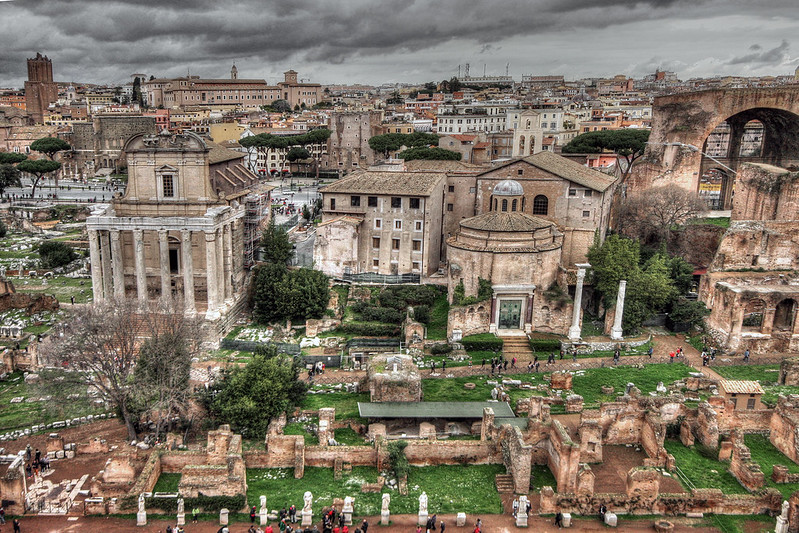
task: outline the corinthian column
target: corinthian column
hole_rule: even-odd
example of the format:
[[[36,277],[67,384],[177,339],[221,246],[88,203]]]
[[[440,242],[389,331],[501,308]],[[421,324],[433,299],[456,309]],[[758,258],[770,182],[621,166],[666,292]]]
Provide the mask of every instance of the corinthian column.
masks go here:
[[[574,341],[580,340],[581,336],[581,304],[584,280],[587,268],[590,268],[590,264],[585,263],[583,264],[577,264],[578,269],[577,276],[577,282],[575,294],[572,324],[569,329],[568,336],[569,340]]]
[[[101,302],[105,300],[105,296],[103,288],[101,259],[99,239],[99,232],[96,230],[89,230],[88,235],[90,255],[91,271],[93,293],[95,302]]]
[[[206,273],[207,295],[207,318],[211,319],[219,317],[218,306],[219,308],[218,295],[217,261],[216,240],[216,231],[205,232],[206,258]]]
[[[147,292],[145,262],[143,235],[143,230],[137,229],[133,231],[133,236],[135,260],[135,274],[136,278],[137,294],[139,302],[142,307],[147,303]]]
[[[169,256],[168,232],[165,228],[158,231],[159,241],[159,257],[160,267],[161,289],[161,296],[164,301],[167,301],[171,295],[171,280]]]
[[[193,314],[196,312],[195,301],[195,295],[192,247],[192,232],[186,229],[181,231],[181,243],[184,295],[184,312],[188,314]]]
[[[626,291],[626,280],[620,280],[617,296],[617,301],[615,309],[614,323],[611,329],[611,340],[622,340],[623,337],[622,332],[622,320],[624,307],[624,303]]]
[[[113,290],[114,298],[121,301],[125,295],[122,250],[119,230],[110,230],[111,242],[111,251],[113,278]]]

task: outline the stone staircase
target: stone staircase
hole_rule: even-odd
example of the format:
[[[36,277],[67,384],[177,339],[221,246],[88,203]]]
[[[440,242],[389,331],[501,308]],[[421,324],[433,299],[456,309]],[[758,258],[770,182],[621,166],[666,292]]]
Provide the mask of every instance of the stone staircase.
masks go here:
[[[502,337],[503,341],[503,347],[502,352],[505,359],[509,361],[516,357],[518,361],[528,361],[532,360],[534,355],[526,336],[520,337],[515,336],[511,337]],[[539,355],[539,359],[541,359],[541,355]]]
[[[495,482],[497,489],[499,493],[514,493],[514,484],[513,480],[512,475],[508,474],[497,474],[495,478]]]

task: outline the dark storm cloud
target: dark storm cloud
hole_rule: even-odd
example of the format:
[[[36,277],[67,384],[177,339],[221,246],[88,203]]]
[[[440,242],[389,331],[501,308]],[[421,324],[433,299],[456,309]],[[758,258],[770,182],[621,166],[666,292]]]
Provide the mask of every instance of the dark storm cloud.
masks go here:
[[[270,0],[141,0],[128,2],[101,0],[28,0],[0,3],[0,16],[4,30],[0,35],[0,84],[20,84],[25,74],[24,58],[40,50],[54,59],[57,78],[96,81],[124,81],[132,70],[163,75],[185,74],[186,70],[208,76],[220,75],[235,60],[247,77],[272,76],[291,66],[308,74],[341,72],[341,76],[324,81],[379,81],[395,74],[411,74],[428,79],[476,54],[504,66],[507,59],[529,71],[560,50],[579,58],[578,47],[584,48],[581,63],[570,66],[577,71],[595,67],[600,60],[626,67],[631,60],[641,64],[654,55],[669,57],[668,47],[681,45],[653,36],[670,22],[732,14],[753,17],[797,16],[795,0],[773,0],[766,6],[753,6],[743,0]],[[763,64],[783,61],[788,50],[786,45],[766,51],[751,49],[749,54],[729,60],[728,64]],[[733,36],[717,38],[718,56],[727,58]]]
[[[731,65],[752,64],[780,64],[788,58],[789,42],[783,39],[780,45],[768,50],[761,52],[762,46],[758,44],[751,45],[749,50],[755,52],[733,58],[727,63]]]

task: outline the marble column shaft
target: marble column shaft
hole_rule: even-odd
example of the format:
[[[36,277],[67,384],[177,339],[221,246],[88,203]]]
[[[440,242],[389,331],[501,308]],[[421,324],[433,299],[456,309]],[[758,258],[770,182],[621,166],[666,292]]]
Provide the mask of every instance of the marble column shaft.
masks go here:
[[[125,296],[123,261],[120,230],[110,230],[111,244],[111,251],[113,278],[113,294],[115,299],[121,301]]]
[[[161,281],[161,296],[165,301],[171,297],[171,277],[169,255],[168,230],[158,230],[159,242],[160,275]]]
[[[137,291],[137,296],[140,304],[143,305],[147,302],[148,297],[147,293],[146,276],[145,258],[143,236],[143,230],[136,228],[133,232],[133,236],[135,260],[135,272]]]
[[[89,230],[88,233],[92,281],[94,298],[94,302],[100,302],[105,300],[102,279],[102,269],[100,249],[99,238],[99,232],[95,230]]]
[[[181,230],[181,241],[182,263],[183,276],[184,296],[184,312],[192,314],[196,311],[195,303],[194,284],[193,256],[192,247],[192,232],[189,230]]]

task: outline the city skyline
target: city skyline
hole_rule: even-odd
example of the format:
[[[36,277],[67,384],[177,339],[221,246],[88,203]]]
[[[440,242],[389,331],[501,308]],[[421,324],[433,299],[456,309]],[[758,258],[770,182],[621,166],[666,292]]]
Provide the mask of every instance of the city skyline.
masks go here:
[[[457,75],[459,66],[470,62],[472,75],[500,75],[509,63],[509,74],[518,80],[524,74],[562,74],[568,79],[622,75],[639,77],[659,69],[673,71],[682,79],[719,75],[789,75],[799,63],[799,56],[792,54],[790,37],[799,27],[799,7],[793,1],[781,0],[758,6],[717,0],[690,2],[568,0],[564,2],[507,0],[498,2],[442,0],[433,4],[355,0],[326,3],[310,1],[239,2],[233,6],[202,2],[175,1],[164,7],[152,0],[132,2],[66,1],[0,2],[0,12],[7,30],[0,38],[0,86],[20,87],[26,76],[24,59],[40,52],[54,60],[55,80],[97,83],[125,83],[134,72],[167,77],[194,74],[210,78],[228,77],[231,64],[236,63],[241,78],[265,78],[271,84],[282,78],[282,72],[292,67],[303,77],[323,84],[439,81]]]

